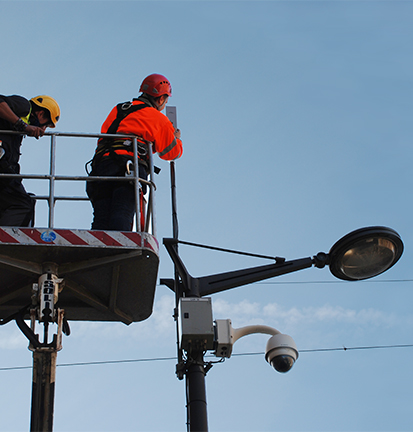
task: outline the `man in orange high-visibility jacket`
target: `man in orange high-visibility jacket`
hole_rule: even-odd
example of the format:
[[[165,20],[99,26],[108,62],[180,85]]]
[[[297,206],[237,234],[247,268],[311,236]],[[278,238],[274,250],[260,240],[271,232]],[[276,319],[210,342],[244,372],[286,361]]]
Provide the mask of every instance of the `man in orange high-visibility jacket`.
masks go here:
[[[183,150],[180,130],[175,128],[166,116],[161,112],[165,107],[172,90],[171,85],[167,78],[158,74],[152,74],[145,78],[140,87],[141,96],[129,102],[121,103],[114,107],[101,127],[101,133],[135,135],[141,137],[143,142],[148,141],[153,143],[153,152],[157,152],[160,157],[165,160],[174,160],[181,157]],[[88,181],[86,190],[93,206],[94,214],[92,229],[101,230],[131,231],[135,209],[135,195],[133,187],[129,182],[111,181]],[[133,159],[132,141],[128,139],[99,138],[92,164],[91,176],[125,176],[127,162]],[[146,180],[148,166],[144,154],[139,154],[139,177]],[[143,194],[147,186],[142,185]]]

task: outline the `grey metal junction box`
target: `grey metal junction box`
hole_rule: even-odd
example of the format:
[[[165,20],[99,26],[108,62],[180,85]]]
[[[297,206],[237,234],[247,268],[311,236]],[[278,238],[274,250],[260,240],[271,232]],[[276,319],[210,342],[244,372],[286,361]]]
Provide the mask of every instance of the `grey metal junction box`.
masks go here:
[[[186,297],[179,300],[179,338],[180,348],[187,351],[192,349],[202,348],[205,350],[212,350],[214,347],[214,327],[213,322],[211,298],[198,298]]]

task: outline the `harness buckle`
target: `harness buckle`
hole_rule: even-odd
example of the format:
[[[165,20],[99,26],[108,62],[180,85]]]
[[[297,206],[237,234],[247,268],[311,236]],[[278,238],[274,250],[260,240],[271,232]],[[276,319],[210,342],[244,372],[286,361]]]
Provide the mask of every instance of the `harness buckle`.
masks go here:
[[[133,105],[132,102],[128,101],[129,102],[126,102],[121,105],[121,109],[123,110],[127,110]]]

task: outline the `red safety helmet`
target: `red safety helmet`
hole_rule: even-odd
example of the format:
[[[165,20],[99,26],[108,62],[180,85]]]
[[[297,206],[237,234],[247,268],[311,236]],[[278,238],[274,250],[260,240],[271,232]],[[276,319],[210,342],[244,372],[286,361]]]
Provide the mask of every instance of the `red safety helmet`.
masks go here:
[[[158,97],[165,94],[171,97],[172,89],[171,84],[165,76],[158,74],[151,74],[144,79],[140,87],[139,91],[150,95],[154,97]]]

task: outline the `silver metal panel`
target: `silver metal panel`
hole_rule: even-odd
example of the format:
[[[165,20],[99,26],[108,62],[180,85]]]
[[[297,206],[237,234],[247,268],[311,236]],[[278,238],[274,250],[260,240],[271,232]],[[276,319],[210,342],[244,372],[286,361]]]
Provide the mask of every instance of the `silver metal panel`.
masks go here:
[[[189,350],[198,346],[203,346],[207,349],[212,349],[214,341],[214,332],[212,310],[211,298],[194,298],[189,297],[185,298],[181,298],[179,304],[179,328],[180,346],[182,349]]]

